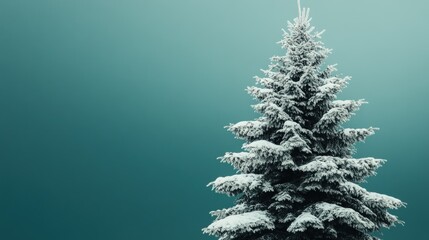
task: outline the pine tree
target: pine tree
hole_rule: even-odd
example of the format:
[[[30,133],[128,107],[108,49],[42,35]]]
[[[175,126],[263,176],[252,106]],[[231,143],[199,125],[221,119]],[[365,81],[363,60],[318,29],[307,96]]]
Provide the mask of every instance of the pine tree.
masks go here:
[[[227,126],[228,130],[244,141],[243,152],[234,153],[228,152],[219,160],[231,164],[237,171],[236,175],[218,178],[209,184],[216,192],[236,197],[236,205],[232,207],[210,212],[217,219],[202,231],[205,233],[216,236],[221,240],[264,240],[345,239],[350,240],[379,239],[373,236],[374,232],[403,222],[387,211],[404,206],[403,202],[393,197],[369,191],[358,185],[368,177],[376,174],[376,170],[386,161],[369,157],[356,159],[351,156],[355,153],[354,144],[375,133],[376,128],[343,128],[342,126],[365,101],[361,100],[336,100],[336,96],[347,84],[351,77],[340,77],[334,74],[336,70],[335,65],[327,65],[323,62],[331,52],[320,40],[323,31],[318,33],[310,24],[309,9],[299,7],[299,16],[292,22],[288,22],[288,31],[284,31],[284,38],[279,42],[286,51],[285,56],[273,56],[268,69],[263,71],[264,77],[256,77],[257,86],[247,87],[248,93],[258,100],[258,104],[251,105],[262,116],[252,121],[244,121]]]

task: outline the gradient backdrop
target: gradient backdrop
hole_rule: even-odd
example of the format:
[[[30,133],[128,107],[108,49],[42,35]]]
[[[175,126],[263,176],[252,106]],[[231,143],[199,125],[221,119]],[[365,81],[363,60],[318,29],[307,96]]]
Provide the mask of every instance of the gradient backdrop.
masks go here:
[[[205,185],[218,176],[232,174],[232,169],[214,159],[227,151],[239,151],[242,143],[222,128],[229,123],[256,117],[249,105],[254,103],[244,90],[269,62],[268,57],[283,53],[277,44],[286,22],[297,15],[295,0],[169,0],[0,0],[0,240],[182,240],[215,239],[201,235],[201,228],[212,222],[208,211],[232,205],[232,199],[211,192]],[[382,130],[359,147],[358,156],[371,156],[388,159],[388,163],[365,185],[371,190],[393,195],[407,202],[409,207],[396,212],[407,224],[385,232],[385,240],[427,239],[429,146],[428,67],[428,2],[423,0],[410,1],[366,0],[353,1],[333,0],[320,1],[303,0],[303,5],[311,7],[314,26],[327,30],[323,38],[326,45],[335,50],[328,62],[339,64],[340,73],[353,76],[352,84],[341,94],[345,98],[364,98],[371,103],[363,107],[348,125],[356,127],[378,126]]]

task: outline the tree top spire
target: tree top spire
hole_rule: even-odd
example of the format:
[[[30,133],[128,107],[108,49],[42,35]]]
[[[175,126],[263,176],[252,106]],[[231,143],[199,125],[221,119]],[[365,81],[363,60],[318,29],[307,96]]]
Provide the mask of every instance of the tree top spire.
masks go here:
[[[308,8],[301,8],[301,1],[299,0],[297,0],[298,8],[298,14],[299,12],[298,18],[298,22],[300,23],[304,23],[309,21],[309,17],[310,9]]]

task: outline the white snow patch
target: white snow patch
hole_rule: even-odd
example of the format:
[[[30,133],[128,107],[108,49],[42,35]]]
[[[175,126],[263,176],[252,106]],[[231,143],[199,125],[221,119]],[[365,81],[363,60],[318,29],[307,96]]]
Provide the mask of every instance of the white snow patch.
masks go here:
[[[274,225],[267,212],[265,211],[254,211],[236,215],[232,215],[217,221],[216,221],[203,230],[206,233],[213,235],[217,235],[227,233],[237,233],[252,232],[256,232],[267,229],[274,229]]]
[[[319,229],[323,229],[324,227],[322,221],[310,213],[308,212],[304,212],[294,220],[288,228],[287,231],[294,233],[299,232],[303,232],[309,228]]]
[[[258,140],[248,144],[244,144],[243,148],[251,152],[253,152],[261,156],[267,157],[276,156],[282,156],[286,153],[286,149],[283,146],[277,145],[268,141],[264,140]]]
[[[259,188],[266,192],[273,190],[272,186],[267,182],[263,180],[263,175],[259,174],[238,174],[233,176],[221,177],[217,178],[216,180],[208,184],[208,186],[212,186],[214,190],[220,193],[225,193],[229,195],[235,195],[236,193],[248,190],[253,190]]]

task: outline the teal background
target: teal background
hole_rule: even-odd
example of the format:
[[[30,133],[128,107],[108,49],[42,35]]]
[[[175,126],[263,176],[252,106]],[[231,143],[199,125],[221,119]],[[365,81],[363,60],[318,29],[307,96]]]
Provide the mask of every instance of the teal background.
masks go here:
[[[242,143],[222,128],[227,123],[253,119],[256,115],[249,106],[253,101],[243,88],[254,83],[252,77],[269,64],[268,57],[283,52],[276,43],[281,37],[281,30],[297,13],[295,1],[277,0],[260,1],[242,0],[120,0],[0,0],[0,240],[132,240],[143,239],[166,240],[215,239],[201,235],[201,228],[212,222],[208,211],[232,205],[231,199],[211,192],[205,185],[216,177],[234,173],[230,167],[215,160],[226,151],[239,151]],[[428,40],[429,3],[423,0],[411,1],[366,0],[354,1],[333,0],[325,1],[303,0],[303,5],[311,7],[314,25],[319,29],[327,29],[323,40],[334,52],[328,62],[339,63],[339,72],[353,76],[353,81],[340,96],[355,99],[364,98],[371,103],[364,106],[347,126],[357,127],[378,126],[382,130],[359,146],[358,156],[373,156],[389,160],[376,177],[370,178],[366,186],[371,190],[393,195],[407,202],[408,208],[395,211],[407,224],[385,232],[384,239],[398,240],[408,238],[423,239],[427,236],[428,156],[429,113],[427,92]]]

